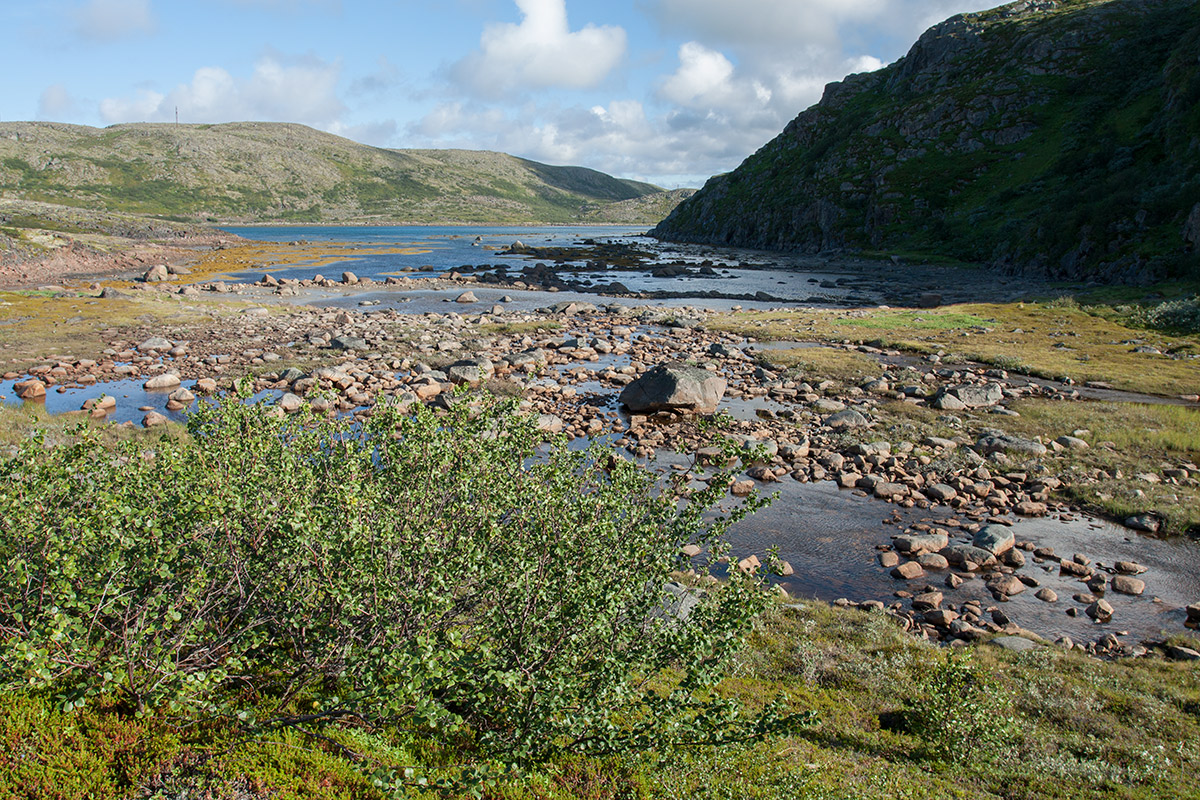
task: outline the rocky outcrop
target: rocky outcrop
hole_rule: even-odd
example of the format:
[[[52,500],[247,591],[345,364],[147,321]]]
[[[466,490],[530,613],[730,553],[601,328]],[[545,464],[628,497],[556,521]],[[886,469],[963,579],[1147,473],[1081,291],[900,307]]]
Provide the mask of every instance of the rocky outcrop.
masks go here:
[[[1200,140],[1192,115],[1200,88],[1200,17],[1194,0],[1025,0],[990,11],[953,17],[926,32],[903,59],[877,72],[850,76],[827,87],[821,101],[795,118],[784,131],[731,173],[715,177],[652,231],[661,239],[808,252],[896,249],[985,263],[1005,272],[1071,279],[1141,282],[1173,275],[1200,275],[1200,210],[1193,209],[1200,172]]]

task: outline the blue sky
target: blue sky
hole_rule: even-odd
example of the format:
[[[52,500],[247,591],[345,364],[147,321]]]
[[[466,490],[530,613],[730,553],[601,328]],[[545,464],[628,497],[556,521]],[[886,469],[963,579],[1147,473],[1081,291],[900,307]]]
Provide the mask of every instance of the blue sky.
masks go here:
[[[177,106],[181,123],[259,120],[299,122],[373,145],[388,147],[453,147],[498,150],[554,164],[577,164],[670,187],[701,185],[708,176],[732,169],[820,96],[824,84],[852,72],[876,68],[903,55],[924,29],[949,16],[998,4],[966,0],[414,0],[10,0],[0,4],[0,66],[7,77],[0,85],[0,120],[48,120],[98,126],[129,122],[173,120]]]

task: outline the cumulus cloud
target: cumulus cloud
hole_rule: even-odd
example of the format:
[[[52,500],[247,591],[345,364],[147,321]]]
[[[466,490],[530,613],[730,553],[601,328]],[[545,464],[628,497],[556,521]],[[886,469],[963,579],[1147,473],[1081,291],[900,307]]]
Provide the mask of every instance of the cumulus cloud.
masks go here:
[[[634,99],[622,99],[586,107],[528,103],[505,109],[479,103],[447,102],[408,127],[405,139],[411,146],[452,147],[497,150],[553,164],[583,165],[614,174],[648,181],[669,187],[697,186],[712,173],[728,170],[778,131],[774,115],[718,115],[699,110],[656,108]]]
[[[107,98],[100,103],[100,116],[108,123],[135,121],[171,121],[178,107],[181,122],[215,122],[253,120],[300,122],[321,127],[328,127],[338,120],[346,109],[336,92],[341,64],[326,62],[314,56],[289,57],[272,51],[267,53],[256,62],[253,73],[246,77],[236,77],[220,67],[202,67],[195,72],[190,83],[182,84],[164,94],[148,88],[141,88],[131,97]]]
[[[58,121],[68,118],[75,114],[78,109],[77,103],[63,84],[59,83],[46,87],[39,98],[37,115],[40,120]]]
[[[495,23],[487,25],[481,37],[479,50],[467,56],[452,67],[451,75],[456,82],[470,91],[485,95],[516,90],[555,87],[579,89],[597,86],[619,64],[626,51],[626,33],[621,27],[588,25],[577,31],[571,31],[568,22],[565,0],[514,0],[524,18],[519,24]]]
[[[817,49],[801,49],[767,68],[762,61],[747,65],[718,50],[693,40],[680,46],[672,71],[664,75],[646,100],[622,98],[587,106],[561,106],[551,102],[530,100],[517,107],[503,107],[480,100],[441,103],[423,118],[408,126],[406,139],[420,146],[482,148],[503,151],[551,163],[584,165],[613,174],[641,179],[669,187],[701,185],[710,174],[728,171],[778,133],[800,111],[818,100],[825,85],[852,72],[873,71],[883,64],[874,57],[832,58]]]
[[[133,35],[152,33],[155,28],[155,22],[150,6],[150,0],[90,0],[75,8],[72,13],[76,32],[85,38],[101,41],[111,41]]]

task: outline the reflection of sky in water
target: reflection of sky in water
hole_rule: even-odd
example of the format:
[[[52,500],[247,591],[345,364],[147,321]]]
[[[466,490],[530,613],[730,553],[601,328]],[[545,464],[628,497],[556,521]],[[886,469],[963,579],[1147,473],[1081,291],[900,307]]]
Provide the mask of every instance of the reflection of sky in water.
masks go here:
[[[240,278],[257,279],[266,271],[278,278],[306,279],[319,274],[338,280],[343,270],[382,281],[391,275],[442,273],[468,266],[504,266],[512,277],[524,268],[541,262],[553,267],[552,262],[502,252],[493,248],[507,247],[516,241],[535,247],[582,246],[585,240],[610,240],[652,246],[660,253],[649,264],[685,263],[693,274],[674,277],[653,277],[649,270],[562,270],[564,279],[607,285],[617,281],[635,292],[718,292],[724,294],[753,295],[761,291],[785,301],[819,304],[848,300],[867,303],[882,302],[875,288],[860,280],[847,280],[843,274],[800,267],[785,254],[774,257],[780,268],[744,269],[739,251],[732,251],[723,258],[681,253],[640,236],[626,227],[581,228],[575,227],[528,228],[378,227],[280,227],[226,228],[229,232],[257,241],[353,242],[371,246],[413,247],[429,251],[416,254],[372,254],[320,266],[303,265],[251,270],[234,274]],[[695,274],[702,263],[710,263],[716,275],[703,276]],[[771,263],[756,254],[751,263],[764,265]],[[483,240],[479,246],[474,245],[477,235]]]
[[[164,415],[170,420],[183,423],[186,419],[186,411],[170,411],[166,409],[169,396],[176,389],[148,391],[143,388],[150,375],[139,378],[98,383],[92,386],[75,387],[59,386],[47,387],[45,398],[35,401],[23,401],[16,397],[13,389],[14,381],[0,381],[0,402],[10,405],[40,405],[50,414],[79,411],[87,400],[107,395],[116,399],[117,405],[103,420],[114,423],[130,421],[140,424],[147,411],[139,410],[145,406]],[[267,390],[252,396],[251,403],[280,396],[282,392]],[[195,381],[185,380],[180,384],[185,388],[193,388]],[[198,397],[190,407],[195,407],[195,403],[205,401],[204,397]]]

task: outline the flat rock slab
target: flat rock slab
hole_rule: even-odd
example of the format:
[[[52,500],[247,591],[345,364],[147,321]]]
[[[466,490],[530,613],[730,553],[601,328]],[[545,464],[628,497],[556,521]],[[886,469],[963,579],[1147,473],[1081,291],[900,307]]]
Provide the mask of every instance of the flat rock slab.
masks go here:
[[[986,550],[994,555],[998,556],[1012,549],[1015,543],[1015,538],[1010,528],[1000,525],[987,525],[974,535],[973,546]]]

